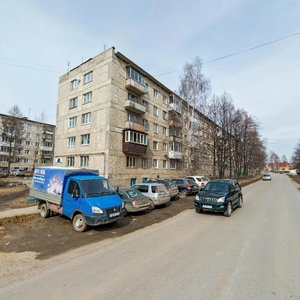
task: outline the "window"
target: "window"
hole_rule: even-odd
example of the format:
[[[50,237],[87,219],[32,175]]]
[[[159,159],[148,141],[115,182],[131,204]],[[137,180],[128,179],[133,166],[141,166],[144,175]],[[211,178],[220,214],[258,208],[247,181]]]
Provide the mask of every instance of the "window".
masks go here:
[[[90,103],[92,100],[92,92],[88,92],[88,93],[83,94],[83,104]]]
[[[136,166],[136,159],[135,157],[127,156],[126,159],[126,166],[130,168],[135,168]]]
[[[163,149],[165,153],[168,152],[168,144],[167,143],[163,143]]]
[[[130,93],[128,93],[128,99],[134,102],[138,102],[138,99],[140,99],[136,96]]]
[[[24,159],[24,164],[28,164],[29,163],[29,159],[27,158]]]
[[[157,141],[153,141],[153,150],[158,150],[158,142]]]
[[[71,167],[74,166],[75,159],[72,155],[71,157],[67,157],[67,167]]]
[[[149,130],[148,129],[149,124],[148,126],[148,120],[144,119],[143,120],[143,125],[145,128],[145,130]]]
[[[167,120],[167,112],[165,111],[163,111],[163,119],[166,120]]]
[[[91,71],[87,73],[84,75],[83,83],[85,84],[92,81],[93,79],[93,71]]]
[[[30,154],[30,150],[25,150],[25,155],[26,155]]]
[[[154,99],[158,99],[158,91],[155,89],[153,89],[153,95]]]
[[[132,131],[126,131],[125,134],[125,142],[135,143],[136,144],[147,145],[147,136],[145,134]]]
[[[27,128],[29,129],[32,128],[32,124],[27,124]]]
[[[145,108],[146,111],[149,111],[149,103],[145,100],[143,100],[143,104]]]
[[[85,135],[81,135],[81,145],[89,145],[90,143],[90,134],[83,134]]]
[[[163,103],[167,105],[168,103],[168,97],[164,95],[163,96]]]
[[[170,162],[170,168],[172,169],[176,169],[176,160],[171,159]]]
[[[80,195],[80,189],[78,183],[74,180],[70,180],[70,181],[68,189],[68,194],[72,195],[74,193],[78,195]]]
[[[71,127],[75,127],[77,124],[77,117],[72,117],[68,119],[68,127],[70,128]]]
[[[153,132],[158,133],[159,132],[159,128],[158,124],[154,123],[153,126]]]
[[[76,89],[79,85],[79,80],[77,79],[73,80],[70,82],[70,89],[72,90]]]
[[[71,109],[77,107],[78,99],[76,96],[75,98],[73,98],[69,100],[69,109]]]
[[[136,81],[140,83],[141,85],[146,86],[145,79],[143,75],[142,75],[137,71],[131,67],[127,67],[127,74],[128,78],[131,78]]]
[[[163,168],[166,169],[168,168],[167,160],[163,160]]]
[[[163,127],[163,135],[167,136],[167,128],[165,127]]]
[[[75,136],[71,136],[73,137],[68,137],[68,141],[67,146],[70,147],[74,147],[75,146],[76,138]]]
[[[26,133],[26,137],[29,138],[31,137],[31,133]]]
[[[147,168],[148,166],[148,159],[146,158],[142,158],[142,168]]]
[[[80,156],[80,165],[81,167],[85,167],[89,166],[89,156]]]
[[[158,107],[154,106],[153,109],[153,114],[156,116],[158,116]]]
[[[153,163],[152,164],[153,168],[158,168],[158,160],[157,159],[153,159]]]
[[[30,141],[26,141],[26,146],[30,146],[31,142],[30,144]]]
[[[86,113],[82,115],[82,124],[86,124],[91,123],[91,112],[87,113]]]

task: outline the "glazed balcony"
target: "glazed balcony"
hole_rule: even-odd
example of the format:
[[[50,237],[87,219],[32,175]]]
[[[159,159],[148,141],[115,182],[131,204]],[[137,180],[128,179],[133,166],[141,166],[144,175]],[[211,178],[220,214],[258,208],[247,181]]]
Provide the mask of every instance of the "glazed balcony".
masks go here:
[[[146,154],[147,150],[147,145],[136,144],[134,143],[127,142],[123,142],[123,152],[126,154],[138,155],[142,155]]]
[[[143,85],[139,82],[135,80],[134,79],[129,77],[129,78],[126,79],[125,84],[126,88],[134,93],[139,95],[143,95],[143,94],[147,93],[147,86]]]
[[[181,160],[183,156],[183,153],[178,151],[169,151],[168,153],[169,159],[177,159]]]
[[[125,124],[125,129],[130,129],[141,132],[145,132],[145,128],[143,124],[137,123],[130,121],[126,121]]]
[[[128,99],[126,100],[125,101],[125,110],[126,108],[129,112],[130,111],[140,114],[144,114],[146,111],[145,106],[137,102],[136,102]]]

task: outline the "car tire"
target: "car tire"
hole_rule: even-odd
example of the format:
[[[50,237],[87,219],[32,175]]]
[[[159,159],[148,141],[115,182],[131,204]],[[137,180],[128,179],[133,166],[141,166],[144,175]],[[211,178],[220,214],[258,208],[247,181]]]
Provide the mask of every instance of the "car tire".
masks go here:
[[[152,200],[150,200],[150,204],[149,207],[152,211],[155,207],[155,206]]]
[[[238,208],[242,208],[243,206],[243,200],[242,196],[239,197]]]
[[[224,212],[224,216],[231,217],[232,213],[232,206],[231,202],[228,202],[226,211]]]
[[[40,216],[43,218],[47,218],[49,217],[51,212],[49,208],[48,207],[47,203],[42,203],[40,206]]]
[[[188,190],[187,189],[183,189],[182,192],[183,195],[188,196]]]
[[[199,208],[195,208],[196,212],[199,213],[203,213],[203,210]]]
[[[78,232],[84,232],[87,228],[88,226],[84,217],[82,214],[77,214],[73,219],[72,221],[73,229]]]

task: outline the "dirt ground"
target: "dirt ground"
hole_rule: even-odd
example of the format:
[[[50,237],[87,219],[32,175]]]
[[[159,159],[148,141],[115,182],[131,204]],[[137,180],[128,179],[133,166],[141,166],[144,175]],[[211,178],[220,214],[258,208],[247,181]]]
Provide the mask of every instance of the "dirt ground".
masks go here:
[[[180,198],[174,201],[165,207],[157,208],[148,211],[127,216],[120,220],[114,225],[109,224],[96,227],[90,227],[89,230],[83,233],[78,233],[73,230],[70,220],[62,216],[56,215],[46,219],[41,218],[39,214],[0,219],[0,253],[15,253],[32,252],[36,254],[35,258],[41,260],[49,258],[79,247],[109,238],[125,235],[126,234],[172,217],[185,210],[194,208],[193,202],[195,196],[190,196],[185,198]],[[10,188],[8,187],[0,188],[0,210],[4,210],[32,205],[25,200],[29,192],[29,188],[25,186]],[[248,184],[256,180],[242,182],[242,185]]]

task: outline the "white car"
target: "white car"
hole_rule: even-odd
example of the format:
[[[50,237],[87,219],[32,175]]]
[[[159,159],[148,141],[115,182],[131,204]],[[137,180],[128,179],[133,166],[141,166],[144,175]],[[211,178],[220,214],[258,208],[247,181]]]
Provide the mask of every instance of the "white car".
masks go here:
[[[202,188],[211,180],[208,177],[204,176],[187,176],[184,178],[189,179],[193,180],[200,188]]]

